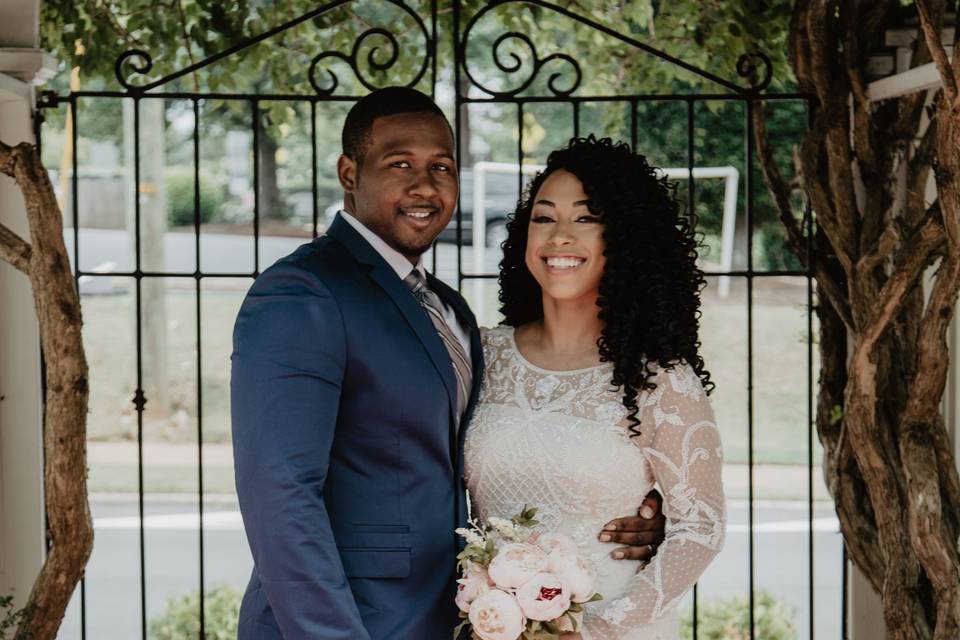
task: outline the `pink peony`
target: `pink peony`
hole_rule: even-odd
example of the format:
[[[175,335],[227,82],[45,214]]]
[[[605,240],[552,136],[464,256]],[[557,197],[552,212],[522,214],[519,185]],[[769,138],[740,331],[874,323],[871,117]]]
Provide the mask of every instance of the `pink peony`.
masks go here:
[[[579,556],[567,556],[555,560],[551,555],[550,570],[563,580],[569,589],[572,602],[582,603],[591,599],[596,592],[595,581],[595,571],[591,564]]]
[[[519,588],[516,596],[524,615],[533,620],[546,621],[554,620],[564,614],[571,604],[570,594],[568,588],[560,578],[550,573],[539,573]]]
[[[561,533],[549,533],[541,537],[537,544],[547,555],[547,572],[556,573],[553,567],[565,559],[576,557],[578,550],[576,542]]]
[[[514,589],[520,586],[537,574],[547,569],[548,561],[546,554],[536,546],[524,543],[511,543],[500,546],[488,569],[489,575],[496,585],[504,589]]]
[[[554,533],[544,535],[539,538],[537,544],[548,556],[550,564],[568,557],[575,557],[578,553],[578,545],[570,538],[562,534]],[[549,571],[554,571],[551,567]]]
[[[472,602],[468,616],[474,632],[483,640],[517,640],[524,630],[526,625],[526,620],[516,598],[512,595],[503,591],[493,589],[479,596]]]
[[[488,574],[486,569],[480,565],[473,563],[469,563],[463,577],[457,580],[458,584],[458,589],[455,601],[460,610],[469,614],[471,604],[477,597],[490,590],[491,585]]]

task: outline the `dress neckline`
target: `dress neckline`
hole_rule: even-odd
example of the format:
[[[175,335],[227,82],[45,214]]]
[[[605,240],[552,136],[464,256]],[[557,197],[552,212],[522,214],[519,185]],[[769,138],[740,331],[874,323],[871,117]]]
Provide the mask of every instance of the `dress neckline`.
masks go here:
[[[521,352],[515,340],[515,327],[507,325],[508,331],[508,337],[510,346],[518,360],[526,367],[535,371],[548,375],[566,375],[581,374],[594,371],[608,366],[610,362],[604,362],[588,367],[570,370],[555,370],[547,369],[538,366],[529,361]]]

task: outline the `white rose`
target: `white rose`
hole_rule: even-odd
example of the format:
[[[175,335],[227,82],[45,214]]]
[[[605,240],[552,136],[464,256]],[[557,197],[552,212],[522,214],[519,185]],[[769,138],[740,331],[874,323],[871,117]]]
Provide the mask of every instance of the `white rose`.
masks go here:
[[[570,590],[572,602],[582,603],[590,600],[596,592],[595,581],[595,572],[593,566],[580,556],[568,556],[559,559],[555,562],[551,561],[551,570],[563,580]]]
[[[483,640],[516,640],[524,632],[526,621],[519,604],[514,596],[503,591],[493,589],[479,596],[473,601],[468,616],[474,632]]]
[[[539,573],[519,588],[516,597],[525,616],[530,619],[542,621],[551,621],[561,616],[571,605],[570,594],[567,587],[559,577],[550,573]]]
[[[501,546],[491,562],[488,569],[490,577],[498,587],[506,589],[514,589],[520,586],[537,574],[547,569],[548,561],[546,554],[539,547],[526,543],[510,543]]]
[[[490,590],[491,585],[488,574],[485,568],[480,565],[473,563],[469,563],[463,577],[457,580],[458,584],[458,589],[455,601],[460,610],[468,614],[473,601],[482,594]]]

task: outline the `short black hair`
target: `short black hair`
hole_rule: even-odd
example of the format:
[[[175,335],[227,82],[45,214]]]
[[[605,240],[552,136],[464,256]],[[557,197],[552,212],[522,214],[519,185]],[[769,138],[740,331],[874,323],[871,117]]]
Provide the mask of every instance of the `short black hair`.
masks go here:
[[[377,118],[406,113],[428,113],[438,115],[446,121],[445,115],[429,96],[415,89],[407,87],[385,87],[374,91],[356,102],[347,114],[342,131],[342,153],[357,162],[361,162],[369,142],[370,133],[374,122]]]

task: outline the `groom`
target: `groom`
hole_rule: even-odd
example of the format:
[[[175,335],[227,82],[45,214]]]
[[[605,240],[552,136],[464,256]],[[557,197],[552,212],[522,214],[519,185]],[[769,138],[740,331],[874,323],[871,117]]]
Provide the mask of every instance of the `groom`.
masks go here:
[[[453,529],[466,521],[462,455],[465,431],[479,391],[484,362],[476,322],[461,295],[424,271],[420,257],[450,220],[459,193],[452,132],[443,114],[430,98],[412,89],[387,87],[359,100],[346,117],[337,174],[345,194],[343,208],[326,233],[260,274],[247,295],[235,324],[231,392],[237,494],[255,566],[240,611],[238,639],[447,640],[458,621],[454,604],[457,542]],[[628,518],[613,522],[617,529],[597,533],[626,545],[625,557],[643,559],[654,553],[664,528],[658,502],[644,503],[658,512],[652,519]]]

